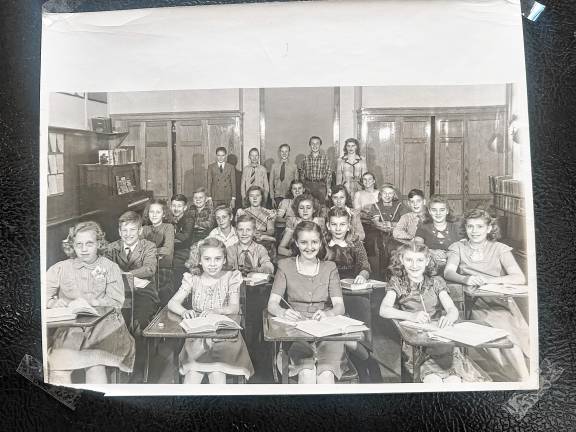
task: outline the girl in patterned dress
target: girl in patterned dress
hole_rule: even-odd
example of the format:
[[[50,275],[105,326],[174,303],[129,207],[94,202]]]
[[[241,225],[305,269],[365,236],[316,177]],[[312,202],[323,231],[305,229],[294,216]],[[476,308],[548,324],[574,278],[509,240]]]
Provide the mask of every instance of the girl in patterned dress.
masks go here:
[[[367,172],[366,160],[360,155],[360,145],[358,140],[354,138],[347,138],[344,144],[344,155],[337,160],[336,183],[345,187],[352,198],[355,194],[361,188],[361,183],[363,175]]]
[[[49,339],[48,362],[51,384],[70,384],[72,370],[85,369],[85,383],[102,384],[108,383],[106,366],[115,367],[125,372],[131,372],[134,364],[135,349],[134,340],[127,328],[121,312],[124,301],[124,288],[121,271],[117,264],[102,256],[106,243],[101,227],[96,222],[88,221],[79,223],[71,229],[67,238],[63,242],[63,248],[69,259],[57,263],[49,268],[46,276],[47,308],[65,307],[77,299],[83,299],[93,306],[108,306],[114,308],[113,312],[106,316],[94,326],[83,329],[79,327],[58,327]]]
[[[471,286],[481,286],[485,284],[526,284],[526,279],[512,254],[512,248],[497,241],[500,237],[500,233],[496,219],[491,217],[489,213],[481,209],[473,209],[465,213],[463,222],[467,238],[452,244],[448,249],[448,258],[444,274],[446,279],[461,284]],[[520,380],[524,380],[529,377],[529,373],[524,356],[529,357],[529,326],[513,298],[477,297],[470,318],[484,321],[497,328],[501,328],[508,331],[510,340],[514,343],[513,349],[488,349],[489,356],[503,366],[502,355],[511,364]]]
[[[181,287],[168,304],[169,310],[179,315],[184,319],[214,314],[235,315],[239,314],[240,286],[243,281],[242,276],[238,270],[227,271],[223,270],[226,259],[226,248],[223,242],[214,238],[206,238],[199,247],[200,255],[200,262],[203,272],[199,275],[193,275],[185,272]],[[241,375],[248,379],[254,372],[252,364],[243,338],[240,333],[236,339],[211,339],[187,338],[179,356],[179,371],[184,377],[184,384],[200,384],[206,373],[211,384],[226,384],[226,375]],[[182,304],[190,298],[190,309],[186,309]]]
[[[404,320],[420,323],[426,323],[437,319],[439,328],[450,326],[458,319],[459,313],[448,293],[444,279],[439,276],[434,276],[434,264],[429,250],[420,239],[415,239],[400,246],[392,257],[391,269],[393,275],[390,279],[387,292],[380,308],[380,315],[384,318]],[[424,360],[420,367],[420,377],[423,383],[451,383],[484,381],[488,379],[476,367],[458,348],[442,348],[430,347],[423,349]],[[404,356],[408,359],[407,364],[410,369],[414,366],[412,351],[405,343],[402,348]]]

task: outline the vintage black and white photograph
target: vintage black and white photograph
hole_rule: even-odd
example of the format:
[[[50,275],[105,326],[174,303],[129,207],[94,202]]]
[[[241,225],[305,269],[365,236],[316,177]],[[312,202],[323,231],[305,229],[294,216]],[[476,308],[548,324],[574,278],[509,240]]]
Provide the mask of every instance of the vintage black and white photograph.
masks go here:
[[[123,90],[114,85],[45,91],[42,186],[45,214],[43,276],[45,372],[48,383],[73,386],[126,385],[134,394],[153,385],[165,385],[168,393],[244,394],[306,392],[384,392],[532,388],[537,382],[538,353],[532,196],[525,82],[507,80],[456,80],[434,84],[354,81],[354,73],[347,81],[313,80],[296,85],[261,85]]]

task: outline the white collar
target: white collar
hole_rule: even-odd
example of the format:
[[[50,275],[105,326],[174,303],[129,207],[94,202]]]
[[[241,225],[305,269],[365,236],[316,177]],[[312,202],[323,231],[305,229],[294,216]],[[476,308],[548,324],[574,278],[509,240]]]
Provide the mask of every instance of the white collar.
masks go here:
[[[332,246],[338,245],[342,247],[348,247],[348,244],[345,239],[340,240],[332,239],[328,244],[329,247],[334,247]]]
[[[133,253],[135,249],[139,243],[139,240],[132,245],[133,246],[128,246],[123,242],[122,241],[123,249],[125,252],[126,248],[129,248],[131,253]]]

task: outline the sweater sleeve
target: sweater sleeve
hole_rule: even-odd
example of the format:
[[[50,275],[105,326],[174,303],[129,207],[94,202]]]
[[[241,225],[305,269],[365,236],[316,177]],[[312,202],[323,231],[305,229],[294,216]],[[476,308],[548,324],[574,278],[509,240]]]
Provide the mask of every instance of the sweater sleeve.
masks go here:
[[[106,280],[106,288],[103,296],[98,298],[98,306],[109,306],[119,308],[121,308],[124,302],[125,297],[125,293],[121,270],[117,264],[109,261],[109,265],[107,269]]]
[[[157,250],[154,244],[147,241],[141,240],[143,243],[142,247],[143,261],[142,266],[138,268],[131,270],[132,275],[136,277],[145,279],[152,278],[156,272],[157,262]]]

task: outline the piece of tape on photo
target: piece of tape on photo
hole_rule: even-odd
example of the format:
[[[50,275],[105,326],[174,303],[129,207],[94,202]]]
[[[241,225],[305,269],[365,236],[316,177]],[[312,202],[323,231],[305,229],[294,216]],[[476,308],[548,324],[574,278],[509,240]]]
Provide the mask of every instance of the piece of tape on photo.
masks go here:
[[[48,384],[44,382],[42,362],[28,354],[25,354],[17,368],[16,371],[35,385],[72,410],[75,410],[81,395],[82,391],[77,389],[52,385]]]
[[[522,14],[529,20],[535,22],[540,16],[544,10],[546,6],[536,1],[534,1],[530,8],[529,12]]]

